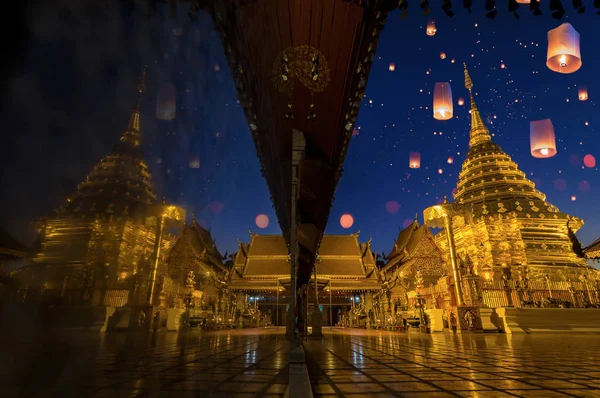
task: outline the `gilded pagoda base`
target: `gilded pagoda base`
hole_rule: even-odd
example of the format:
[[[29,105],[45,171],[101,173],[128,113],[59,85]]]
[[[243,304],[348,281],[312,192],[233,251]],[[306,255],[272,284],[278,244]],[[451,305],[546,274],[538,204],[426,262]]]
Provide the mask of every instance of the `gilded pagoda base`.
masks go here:
[[[481,318],[480,308],[475,306],[459,306],[447,308],[448,324],[452,330],[454,330],[458,333],[472,332],[476,333],[480,333],[484,331]]]
[[[508,334],[527,333],[563,333],[567,332],[586,333],[600,333],[600,309],[592,308],[497,308],[495,311],[501,321],[503,331]]]

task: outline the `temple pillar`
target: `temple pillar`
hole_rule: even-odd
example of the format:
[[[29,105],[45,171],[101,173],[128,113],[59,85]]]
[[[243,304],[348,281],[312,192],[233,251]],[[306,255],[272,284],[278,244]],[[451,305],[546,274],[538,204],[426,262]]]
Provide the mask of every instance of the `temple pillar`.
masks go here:
[[[299,131],[294,129],[292,133],[292,149],[291,202],[290,239],[290,303],[288,313],[288,336],[291,341],[295,341],[296,321],[295,323],[297,289],[296,282],[299,254],[299,250],[297,232],[297,200],[300,190],[300,178],[299,167],[305,152],[306,146],[306,141],[304,135]]]
[[[457,305],[459,306],[464,304],[464,299],[462,291],[461,284],[460,272],[458,267],[455,243],[451,215],[445,214],[443,217],[444,221],[445,229],[448,242],[452,271],[454,279],[454,283],[456,294],[457,301]]]
[[[318,281],[317,266],[315,263],[314,268],[314,294],[315,298],[313,311],[312,322],[312,334],[310,334],[314,337],[323,337],[322,330],[322,318],[319,304],[318,289]]]

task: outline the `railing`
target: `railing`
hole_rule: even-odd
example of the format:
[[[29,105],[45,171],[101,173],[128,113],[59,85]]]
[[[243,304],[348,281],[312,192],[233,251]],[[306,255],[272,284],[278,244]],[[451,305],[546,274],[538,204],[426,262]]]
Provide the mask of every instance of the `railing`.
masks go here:
[[[107,306],[118,307],[122,307],[126,305],[128,301],[129,290],[107,290],[104,299],[103,305]]]
[[[495,308],[512,306],[519,308],[523,307],[529,302],[535,304],[549,298],[571,303],[572,307],[582,308],[587,304],[600,304],[599,294],[594,287],[588,286],[583,282],[552,281],[538,280],[529,282],[527,292],[514,281],[490,280],[481,280],[481,292],[483,305],[490,308]],[[449,286],[438,284],[432,286],[421,288],[421,295],[428,307],[443,308],[449,300]],[[417,294],[416,290],[408,292],[409,307],[414,306]],[[441,296],[447,300],[440,300]]]

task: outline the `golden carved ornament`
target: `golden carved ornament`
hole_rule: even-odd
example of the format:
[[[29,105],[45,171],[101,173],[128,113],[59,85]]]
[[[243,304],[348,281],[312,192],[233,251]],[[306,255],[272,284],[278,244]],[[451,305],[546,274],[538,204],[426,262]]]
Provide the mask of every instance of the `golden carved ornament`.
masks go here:
[[[327,61],[323,55],[316,49],[310,46],[302,45],[303,46],[290,47],[281,52],[276,58],[274,64],[272,72],[272,82],[280,92],[291,94],[296,79],[305,87],[311,91],[316,92],[321,92],[326,89],[331,79]]]

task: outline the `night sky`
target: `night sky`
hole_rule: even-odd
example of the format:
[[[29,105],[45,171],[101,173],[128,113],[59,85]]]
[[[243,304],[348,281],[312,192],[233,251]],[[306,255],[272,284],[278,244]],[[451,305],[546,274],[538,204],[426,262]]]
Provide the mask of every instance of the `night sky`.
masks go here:
[[[85,10],[70,3],[60,10],[41,8],[30,14],[30,36],[21,65],[4,94],[1,118],[5,130],[0,147],[2,200],[0,224],[28,245],[33,241],[32,221],[61,205],[101,157],[115,144],[126,126],[135,98],[135,90],[142,65],[148,64],[148,83],[141,112],[145,151],[158,194],[196,214],[196,219],[210,229],[221,252],[236,250],[236,237],[248,241],[248,230],[266,234],[280,233],[265,181],[261,178],[256,152],[237,98],[219,39],[206,15],[199,13],[195,24],[188,21],[186,8],[179,11],[176,21],[167,19],[163,8],[152,18],[139,8],[127,19],[117,9]],[[462,62],[466,62],[473,80],[477,104],[496,142],[505,150],[551,202],[564,212],[584,218],[586,224],[577,235],[587,245],[600,235],[597,189],[600,185],[599,167],[585,168],[582,157],[590,153],[600,162],[599,114],[594,112],[600,88],[597,77],[600,66],[596,40],[600,35],[600,21],[591,10],[582,16],[571,12],[567,19],[581,35],[582,69],[570,75],[555,74],[545,66],[547,31],[561,24],[548,14],[535,18],[523,7],[519,21],[502,9],[495,20],[486,19],[483,10],[475,9],[471,16],[457,6],[457,15],[451,19],[434,10],[438,33],[431,38],[425,34],[426,17],[415,13],[401,20],[399,10],[391,13],[380,40],[365,96],[334,203],[327,233],[349,233],[361,229],[361,241],[373,236],[372,250],[389,252],[400,229],[446,195],[450,196],[468,148],[469,117],[468,93],[464,86]],[[558,155],[549,159],[534,159],[529,152],[529,121],[547,118],[552,119],[557,139]],[[454,97],[454,120],[437,122],[432,116],[432,92],[435,82],[450,81]],[[156,119],[156,92],[164,81],[171,81],[177,89],[177,117],[170,122]],[[410,151],[421,152],[421,169],[408,168]],[[338,220],[343,213],[353,214],[353,227],[343,230]],[[271,220],[266,230],[255,226],[256,215],[265,213]],[[590,99],[584,103],[577,99],[577,85],[587,85]],[[190,159],[199,158],[200,168],[190,168]],[[465,99],[466,106],[457,106],[459,96]],[[395,63],[395,72],[388,71],[390,62]]]

